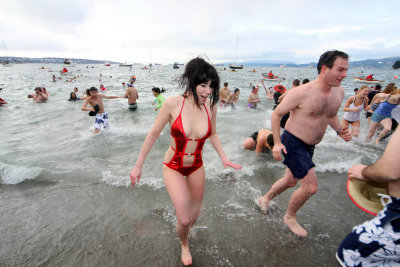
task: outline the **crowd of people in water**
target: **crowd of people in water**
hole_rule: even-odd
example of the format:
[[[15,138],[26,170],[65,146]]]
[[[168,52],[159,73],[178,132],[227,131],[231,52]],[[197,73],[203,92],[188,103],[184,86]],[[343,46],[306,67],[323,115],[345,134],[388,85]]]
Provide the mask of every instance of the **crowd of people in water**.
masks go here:
[[[282,222],[297,236],[306,237],[308,233],[297,220],[296,214],[308,199],[318,191],[318,181],[313,156],[315,147],[322,139],[329,125],[334,130],[338,137],[347,142],[360,135],[361,113],[364,109],[369,128],[366,138],[367,142],[380,131],[375,140],[376,146],[392,132],[394,132],[381,159],[372,166],[356,165],[349,169],[349,178],[382,182],[388,182],[389,193],[391,200],[375,219],[358,226],[345,238],[336,255],[339,262],[344,266],[361,266],[365,264],[400,264],[400,190],[400,172],[396,165],[400,158],[400,130],[395,131],[399,120],[400,90],[391,82],[383,89],[380,84],[373,86],[363,86],[347,99],[343,107],[344,115],[339,120],[338,113],[344,98],[344,89],[340,85],[342,80],[346,78],[349,65],[349,56],[341,51],[334,50],[322,53],[317,66],[318,76],[314,81],[294,79],[291,90],[280,84],[267,88],[261,79],[261,83],[265,90],[267,99],[274,100],[273,112],[271,116],[271,129],[259,129],[246,138],[242,145],[244,149],[253,150],[257,153],[271,153],[274,159],[282,162],[285,166],[284,174],[265,194],[258,198],[260,210],[266,214],[271,200],[289,188],[300,185],[292,194]],[[239,171],[241,166],[230,161],[224,151],[216,130],[217,108],[229,108],[234,109],[239,100],[240,88],[229,89],[227,81],[220,88],[220,79],[216,69],[204,59],[197,57],[188,62],[178,82],[185,92],[181,95],[166,98],[161,94],[166,90],[156,87],[152,88],[155,109],[158,113],[155,121],[147,135],[130,174],[132,187],[141,180],[143,166],[147,156],[166,124],[170,127],[171,143],[165,153],[163,169],[164,183],[176,213],[177,221],[176,229],[181,245],[181,260],[184,265],[190,265],[192,261],[189,245],[188,235],[190,228],[194,226],[199,216],[204,193],[205,173],[202,157],[203,144],[208,139],[219,156],[224,168],[230,167]],[[103,104],[103,99],[127,98],[128,102],[128,109],[133,111],[137,110],[138,91],[135,87],[136,78],[133,74],[127,83],[121,83],[126,90],[124,96],[112,96],[101,94],[96,87],[91,87],[81,94],[76,86],[70,94],[69,101],[84,100],[81,111],[88,111],[90,116],[94,116],[94,132],[98,133],[100,129],[109,127],[108,115]],[[35,93],[27,96],[37,102],[44,102],[50,97],[44,86],[35,87]],[[260,98],[258,94],[259,86],[253,86],[247,101],[247,108],[252,109],[257,108]],[[380,231],[375,231],[371,225],[380,226]],[[107,90],[104,86],[100,86],[101,91]],[[371,241],[366,243],[365,234]]]

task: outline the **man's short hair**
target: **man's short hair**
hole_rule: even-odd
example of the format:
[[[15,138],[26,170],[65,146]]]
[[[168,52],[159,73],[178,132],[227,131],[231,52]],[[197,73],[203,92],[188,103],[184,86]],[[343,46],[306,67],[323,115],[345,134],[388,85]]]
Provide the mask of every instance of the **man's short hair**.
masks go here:
[[[89,92],[95,91],[98,92],[98,89],[95,87],[90,87],[89,90]]]
[[[294,81],[293,79],[293,86],[295,86],[295,87],[300,85],[300,80],[299,79],[295,79]]]
[[[347,59],[349,58],[348,54],[347,54],[344,52],[336,50],[331,50],[333,51],[327,51],[321,55],[318,63],[317,68],[318,74],[319,74],[323,65],[327,66],[330,70],[332,68],[335,61],[338,57],[345,58],[343,59]]]
[[[267,137],[267,142],[272,148],[274,145],[274,143],[273,134],[269,134]]]
[[[228,86],[228,82],[226,82],[225,81],[224,86]]]
[[[375,86],[375,90],[381,90],[382,88],[383,87],[379,84],[378,84],[376,85]]]

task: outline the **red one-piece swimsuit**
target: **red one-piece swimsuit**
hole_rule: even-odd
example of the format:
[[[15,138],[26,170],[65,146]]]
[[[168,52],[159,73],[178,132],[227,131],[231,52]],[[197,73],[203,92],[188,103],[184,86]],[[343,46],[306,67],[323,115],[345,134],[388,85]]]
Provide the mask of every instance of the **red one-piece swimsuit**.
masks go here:
[[[171,127],[170,134],[174,139],[176,148],[171,147],[175,152],[172,158],[169,163],[163,163],[168,167],[180,173],[184,176],[188,176],[199,168],[203,165],[202,158],[202,152],[203,146],[207,138],[211,135],[211,131],[212,127],[208,111],[205,105],[203,104],[207,113],[208,121],[208,130],[204,137],[200,139],[191,139],[187,137],[184,131],[182,120],[182,116],[181,116],[185,99],[184,98],[180,112],[178,116],[174,122]],[[196,149],[193,153],[185,153],[185,151],[188,141],[198,141]],[[191,166],[183,166],[183,162],[184,156],[195,157],[193,162]]]

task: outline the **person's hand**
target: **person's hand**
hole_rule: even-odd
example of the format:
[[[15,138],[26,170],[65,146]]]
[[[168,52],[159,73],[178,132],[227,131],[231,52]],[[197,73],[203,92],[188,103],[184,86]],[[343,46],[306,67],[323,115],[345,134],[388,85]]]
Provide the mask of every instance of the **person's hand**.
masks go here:
[[[348,127],[345,127],[341,128],[339,132],[339,136],[345,141],[347,142],[351,140],[352,138],[351,132],[349,130],[348,132]]]
[[[280,144],[276,144],[273,146],[272,153],[274,159],[278,161],[281,161],[282,159],[281,151],[286,154],[287,154],[286,148],[281,142]]]
[[[242,169],[242,166],[231,162],[232,161],[226,160],[222,162],[222,163],[224,167],[225,168],[230,167],[236,170]]]
[[[348,178],[353,179],[365,180],[365,179],[362,174],[363,169],[364,169],[368,166],[360,164],[355,164],[357,165],[354,165],[348,169]]]
[[[133,187],[134,187],[136,182],[139,183],[141,177],[142,171],[142,169],[138,167],[135,164],[135,166],[132,170],[130,174],[130,178],[132,186]]]

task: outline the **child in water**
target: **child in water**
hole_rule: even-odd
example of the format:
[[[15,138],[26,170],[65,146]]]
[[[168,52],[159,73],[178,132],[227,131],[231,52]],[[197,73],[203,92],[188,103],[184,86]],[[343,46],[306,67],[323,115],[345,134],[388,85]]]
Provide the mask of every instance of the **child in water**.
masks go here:
[[[160,94],[166,91],[163,89],[161,90],[157,87],[153,87],[152,90],[153,94],[156,98],[154,102],[153,101],[153,105],[156,104],[157,104],[155,111],[156,111],[161,108],[164,102],[165,102],[165,97]]]

